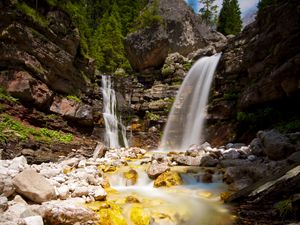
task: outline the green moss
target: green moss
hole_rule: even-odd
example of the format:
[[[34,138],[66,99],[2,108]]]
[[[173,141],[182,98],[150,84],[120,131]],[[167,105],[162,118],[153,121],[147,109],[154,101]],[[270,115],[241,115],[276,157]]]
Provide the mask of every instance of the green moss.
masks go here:
[[[68,95],[67,98],[71,100],[75,100],[73,101],[80,103],[81,101],[81,99],[76,96],[70,95]]]
[[[39,14],[39,12],[29,6],[24,2],[19,2],[18,0],[18,4],[17,2],[16,7],[20,10],[25,14],[33,19],[33,21],[44,27],[47,27],[48,25],[48,20],[47,22],[46,18]]]
[[[174,73],[175,72],[175,68],[174,68],[169,65],[165,64],[162,69],[161,72],[163,76],[168,76]]]
[[[0,87],[0,99],[8,101],[12,103],[14,103],[18,102],[18,99],[17,99],[13,97],[8,93],[6,91],[4,88]]]
[[[56,141],[64,143],[70,143],[73,139],[73,135],[71,134],[67,134],[60,131],[56,131],[45,128],[37,129],[33,127],[26,125],[10,116],[6,114],[0,114],[0,142],[3,142],[9,140],[13,140],[17,141],[24,140],[33,139],[37,141],[51,142]]]
[[[185,62],[187,63],[183,64],[183,67],[185,71],[189,71],[191,68],[193,64],[192,62]]]

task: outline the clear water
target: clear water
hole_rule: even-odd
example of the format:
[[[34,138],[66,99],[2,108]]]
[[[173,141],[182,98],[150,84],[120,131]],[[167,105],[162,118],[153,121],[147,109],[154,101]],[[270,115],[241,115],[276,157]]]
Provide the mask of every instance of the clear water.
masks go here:
[[[103,105],[103,116],[105,124],[105,144],[109,147],[114,148],[118,148],[122,146],[127,147],[128,147],[128,141],[126,137],[126,131],[125,127],[122,123],[121,121],[121,117],[118,118],[116,108],[117,108],[117,104],[115,92],[112,87],[111,77],[109,76],[104,76],[103,74],[102,79],[102,83]]]
[[[184,151],[194,144],[200,144],[202,141],[202,131],[204,123],[206,108],[213,76],[221,55],[220,53],[209,57],[204,57],[198,60],[189,71],[182,84],[177,95],[168,118],[166,126],[164,130],[163,137],[159,149],[163,151]]]

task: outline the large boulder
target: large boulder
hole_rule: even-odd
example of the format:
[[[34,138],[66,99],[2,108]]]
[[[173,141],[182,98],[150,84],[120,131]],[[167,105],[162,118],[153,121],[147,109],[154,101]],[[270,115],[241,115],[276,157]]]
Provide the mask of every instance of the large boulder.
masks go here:
[[[149,178],[154,179],[156,178],[161,174],[165,172],[170,170],[170,167],[169,167],[167,162],[161,163],[154,162],[152,163],[151,164],[147,170],[147,175],[148,173]]]
[[[54,188],[46,178],[45,178],[34,170],[32,169],[27,169],[25,170],[14,177],[13,182],[17,192],[22,195],[36,203],[41,203],[55,198],[56,196]]]
[[[145,11],[151,11],[152,8],[154,14],[162,20],[154,24],[154,25],[140,29],[134,33],[128,35],[125,40],[125,46],[129,60],[134,69],[142,71],[148,68],[160,66],[163,64],[167,54],[177,52],[185,57],[190,53],[200,48],[207,46],[209,42],[218,42],[225,37],[218,33],[212,33],[209,29],[192,10],[185,1],[179,0],[160,0],[156,6],[155,1],[151,1],[146,7]]]

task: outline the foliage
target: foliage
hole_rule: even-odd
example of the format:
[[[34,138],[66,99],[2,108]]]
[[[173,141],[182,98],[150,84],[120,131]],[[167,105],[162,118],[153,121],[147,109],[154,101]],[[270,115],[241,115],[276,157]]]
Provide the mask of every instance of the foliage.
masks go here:
[[[163,22],[163,20],[159,14],[159,4],[158,0],[154,0],[152,4],[148,5],[140,14],[137,18],[136,18],[134,27],[135,28],[131,29],[131,32],[137,31],[135,30],[141,29],[148,28],[156,24],[162,24]]]
[[[151,112],[147,111],[146,112],[146,116],[145,114],[146,119],[149,119],[151,121],[158,121],[160,118],[160,116]]]
[[[50,129],[45,128],[37,129],[30,126],[26,125],[10,116],[6,114],[1,114],[0,117],[0,142],[3,142],[8,140],[15,140],[17,141],[22,140],[26,140],[30,138],[39,141],[51,142],[56,141],[60,142],[67,143],[71,142],[73,139],[73,135],[71,134],[66,134],[60,131],[48,130]]]
[[[258,4],[258,14],[259,14],[267,8],[268,6],[276,4],[278,1],[279,0],[260,0]]]
[[[217,11],[218,7],[215,3],[215,0],[199,0],[200,5],[200,9],[199,11],[201,19],[206,23],[211,26],[215,26],[217,22]]]
[[[129,0],[95,0],[97,1],[89,0],[72,0],[68,1],[48,0],[47,1],[49,5],[61,8],[69,14],[74,24],[79,28],[80,34],[80,53],[86,57],[90,57],[95,59],[97,68],[103,72],[112,72],[121,67],[129,70],[131,69],[126,57],[123,42],[124,37],[129,31],[133,24],[134,19],[138,16],[139,11],[144,7],[145,1],[143,0],[137,0],[133,2]]]
[[[300,120],[292,120],[292,121],[281,123],[277,126],[276,125],[276,129],[283,133],[288,133],[299,132],[300,130]]]
[[[19,10],[20,10],[28,16],[32,18],[34,22],[38,23],[39,24],[44,27],[47,27],[48,25],[48,21],[41,15],[40,15],[38,11],[34,9],[29,6],[24,2],[23,1],[19,2],[19,0],[16,5]]]
[[[192,62],[187,62],[183,64],[183,67],[185,71],[189,71],[191,68],[193,64]]]
[[[285,200],[283,200],[279,202],[277,202],[274,206],[274,207],[279,213],[281,217],[285,217],[290,214],[292,213],[293,209],[292,205],[292,201],[289,199]]]
[[[0,87],[0,99],[8,101],[12,103],[15,103],[19,100],[13,97],[8,93],[6,91],[4,88]]]
[[[68,95],[67,98],[71,100],[75,100],[73,101],[80,103],[81,101],[81,99],[76,96],[70,95]]]
[[[266,108],[258,109],[252,112],[237,112],[237,121],[245,125],[247,125],[251,128],[256,128],[257,126],[261,126],[266,123],[268,122],[268,120],[276,115],[276,111],[272,108],[268,108],[268,107]]]
[[[226,100],[236,100],[238,98],[239,94],[237,91],[233,90],[227,92],[225,92],[223,96],[223,99]]]
[[[239,5],[237,0],[224,0],[222,6],[222,8],[219,15],[218,22],[217,30],[225,35],[233,34],[235,35],[239,33],[240,33],[242,26],[241,13]]]

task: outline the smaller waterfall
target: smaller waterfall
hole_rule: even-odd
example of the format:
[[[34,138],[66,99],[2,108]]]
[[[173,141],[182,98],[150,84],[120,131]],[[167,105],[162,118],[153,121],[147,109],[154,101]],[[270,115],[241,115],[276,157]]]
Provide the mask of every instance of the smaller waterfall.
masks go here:
[[[105,144],[110,147],[113,148],[119,148],[122,146],[128,147],[128,142],[126,136],[126,131],[125,127],[122,123],[120,118],[118,119],[116,110],[117,108],[117,104],[115,92],[112,87],[111,77],[109,76],[104,76],[103,74],[102,79],[102,83],[103,105],[103,116],[105,124]]]
[[[183,151],[188,149],[188,147],[194,144],[200,144],[202,138],[201,134],[204,122],[205,110],[214,73],[220,58],[222,54],[217,54],[210,57],[204,57],[198,60],[189,71],[180,88],[175,101],[170,112],[166,126],[164,130],[163,137],[159,149],[164,150],[176,150]]]

